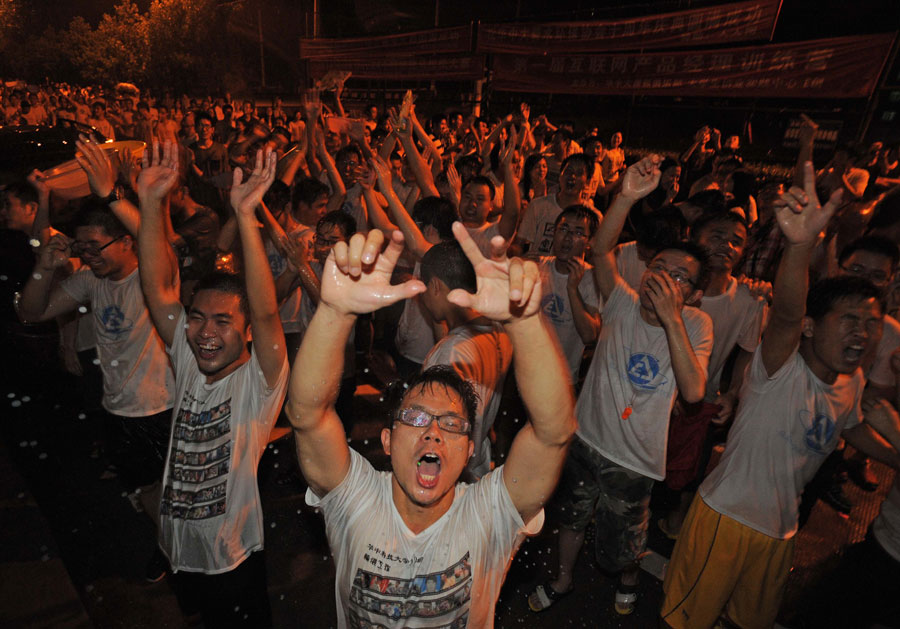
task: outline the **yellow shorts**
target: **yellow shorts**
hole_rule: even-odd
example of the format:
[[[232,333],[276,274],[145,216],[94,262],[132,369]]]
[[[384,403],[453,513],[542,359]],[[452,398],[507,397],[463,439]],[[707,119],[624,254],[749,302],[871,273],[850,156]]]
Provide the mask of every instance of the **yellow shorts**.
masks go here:
[[[668,566],[663,586],[665,594],[660,617],[674,629],[698,629],[712,626],[723,612],[728,620],[744,629],[773,627],[778,612],[793,557],[793,538],[785,540],[770,537],[717,512],[706,505],[697,493],[691,505]]]

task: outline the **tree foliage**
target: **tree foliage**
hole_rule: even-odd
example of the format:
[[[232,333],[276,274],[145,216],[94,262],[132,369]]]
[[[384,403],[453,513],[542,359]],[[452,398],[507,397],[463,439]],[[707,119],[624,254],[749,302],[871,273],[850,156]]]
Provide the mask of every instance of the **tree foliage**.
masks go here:
[[[38,35],[23,35],[28,29],[35,33],[43,27],[27,29],[6,25],[16,23],[18,0],[0,0],[0,49],[20,46],[30,54],[0,55],[0,70],[3,74],[38,81],[46,77],[80,83],[112,85],[123,80],[154,89],[184,92],[222,88],[224,77],[242,73],[244,63],[239,47],[228,46],[228,20],[242,5],[242,1],[224,2],[217,0],[153,0],[144,12],[133,0],[121,0],[93,26],[81,17],[75,17],[63,31],[48,27]]]

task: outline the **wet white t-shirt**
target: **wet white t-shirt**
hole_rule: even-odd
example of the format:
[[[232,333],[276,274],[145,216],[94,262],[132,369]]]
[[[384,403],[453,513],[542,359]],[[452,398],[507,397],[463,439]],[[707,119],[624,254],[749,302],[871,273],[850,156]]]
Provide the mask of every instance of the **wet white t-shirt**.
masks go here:
[[[519,237],[525,242],[531,243],[528,254],[550,255],[551,251],[556,219],[564,209],[558,204],[555,193],[533,199],[525,209],[519,229]]]
[[[495,604],[509,564],[525,536],[538,533],[543,524],[543,510],[526,525],[516,510],[504,483],[502,466],[474,484],[457,483],[454,500],[449,510],[424,531],[415,534],[405,525],[392,500],[392,473],[376,471],[360,454],[351,449],[351,466],[346,478],[334,489],[320,499],[309,489],[306,495],[307,504],[321,509],[324,515],[327,535],[336,566],[335,595],[339,628],[376,627],[493,628]]]
[[[720,462],[698,489],[704,501],[711,508],[768,536],[785,540],[795,535],[798,525],[800,497],[804,488],[836,445],[842,431],[859,423],[861,416],[860,401],[865,380],[859,368],[852,375],[839,375],[833,385],[827,384],[815,376],[797,350],[772,377],[766,373],[760,346],[755,353],[744,382],[739,406]]]
[[[603,325],[597,348],[576,405],[579,437],[605,457],[633,471],[656,480],[663,480],[665,473],[669,419],[677,391],[666,334],[663,328],[649,325],[641,318],[638,295],[619,278],[602,311]],[[696,308],[684,307],[681,315],[693,350],[702,367],[706,370],[713,343],[712,323],[707,315]],[[623,420],[626,407],[631,407],[631,413]]]
[[[499,323],[485,325],[471,324],[456,327],[437,343],[425,359],[423,370],[436,365],[450,366],[464,379],[470,382],[475,388],[479,398],[475,424],[471,434],[475,449],[467,467],[478,478],[490,472],[491,452],[488,434],[497,414],[502,396],[503,383],[512,359],[512,347],[510,339]]]
[[[642,276],[647,267],[646,263],[639,259],[636,241],[631,241],[617,246],[614,251],[615,255],[617,270],[619,274],[625,281],[627,285],[635,291],[639,291]]]
[[[279,307],[279,315],[282,321],[284,334],[298,333],[305,330],[305,325],[301,320],[301,313],[302,287],[298,286],[289,293],[281,303]],[[280,253],[273,243],[267,239],[265,243],[265,249],[272,277],[276,279],[289,270],[287,261]],[[309,252],[313,250],[314,230],[302,225],[286,235],[296,241],[305,241]]]
[[[700,309],[712,318],[714,333],[714,343],[709,363],[706,399],[714,399],[718,392],[723,368],[729,356],[736,345],[748,352],[752,353],[758,345],[765,322],[767,307],[764,299],[753,297],[745,286],[732,277],[726,291],[720,295],[702,298]]]
[[[538,263],[542,287],[541,311],[546,320],[552,324],[567,362],[573,381],[576,379],[585,346],[575,326],[572,310],[567,288],[568,274],[563,274],[556,270],[555,263],[556,258],[552,256],[541,257]],[[586,305],[599,311],[602,300],[598,295],[591,266],[582,262],[585,267],[585,271],[577,289]]]
[[[892,353],[900,347],[900,323],[890,315],[885,315],[883,321],[882,336],[875,348],[874,355],[869,368],[865,370],[868,381],[876,386],[884,388],[896,386],[896,376],[889,366]],[[863,358],[864,364],[867,360]]]
[[[98,357],[103,375],[103,407],[112,414],[127,417],[149,416],[173,408],[175,383],[171,366],[162,341],[153,325],[141,291],[139,273],[137,269],[123,279],[116,281],[98,278],[85,266],[62,282],[61,288],[79,303],[90,304],[95,333]]]
[[[405,358],[416,363],[423,364],[428,353],[435,346],[434,332],[427,316],[424,304],[415,296],[404,301],[404,307],[398,322],[395,340],[397,351]],[[420,278],[421,263],[416,261],[413,273],[416,278]]]
[[[220,380],[210,384],[199,370],[185,334],[181,332],[186,320],[183,310],[178,319],[173,345],[168,350],[175,366],[177,395],[161,497],[159,543],[174,570],[215,574],[233,570],[254,551],[263,548],[263,517],[257,482],[257,467],[285,396],[289,371],[287,359],[283,363],[276,385],[270,389],[254,351],[248,361]]]
[[[478,227],[470,227],[466,226],[466,229],[484,256],[490,258],[491,252],[490,241],[496,236],[500,234],[499,229],[499,220],[492,222],[486,222]]]

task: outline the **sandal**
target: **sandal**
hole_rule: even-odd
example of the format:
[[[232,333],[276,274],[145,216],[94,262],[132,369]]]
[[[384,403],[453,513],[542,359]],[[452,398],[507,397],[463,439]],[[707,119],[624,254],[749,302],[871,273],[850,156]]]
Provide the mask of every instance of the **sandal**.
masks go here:
[[[668,527],[666,523],[666,518],[661,518],[657,521],[657,525],[659,529],[665,536],[667,538],[674,541],[678,539],[679,532],[672,532]]]
[[[549,581],[544,584],[538,585],[532,593],[528,597],[528,604],[530,609],[534,612],[539,612],[547,609],[573,591],[570,589],[564,592],[558,592],[553,589]]]
[[[620,582],[616,591],[614,607],[616,612],[620,615],[629,615],[634,611],[638,597],[636,590],[637,585],[625,585]]]

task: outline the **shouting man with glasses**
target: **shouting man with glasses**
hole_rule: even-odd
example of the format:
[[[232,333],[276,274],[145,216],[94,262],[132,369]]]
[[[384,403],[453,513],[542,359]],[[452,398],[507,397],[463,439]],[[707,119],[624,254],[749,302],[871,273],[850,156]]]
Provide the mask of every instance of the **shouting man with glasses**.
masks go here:
[[[502,324],[512,343],[517,379],[530,419],[516,437],[506,462],[473,485],[457,482],[475,446],[470,437],[476,405],[471,385],[446,366],[427,370],[410,382],[391,412],[391,424],[381,432],[382,444],[391,461],[391,472],[377,472],[362,456],[350,449],[334,406],[342,368],[339,348],[353,329],[357,316],[426,291],[418,279],[391,286],[391,274],[402,249],[402,236],[396,231],[383,251],[384,237],[378,229],[336,244],[326,263],[322,279],[321,302],[305,336],[292,371],[287,409],[294,429],[301,468],[309,484],[307,502],[322,509],[335,562],[338,626],[384,626],[414,622],[416,626],[493,627],[494,607],[507,566],[523,535],[537,532],[543,521],[542,506],[554,489],[574,427],[573,399],[565,362],[540,315],[540,286],[536,264],[506,257],[502,237],[492,240],[492,259],[485,259],[463,225],[455,222],[453,232],[477,272],[477,290],[474,295],[458,288],[447,297],[454,303]]]
[[[46,321],[75,310],[82,304],[90,304],[92,321],[96,332],[98,360],[103,376],[103,407],[109,416],[109,426],[115,428],[112,436],[113,458],[129,491],[157,482],[162,474],[169,433],[169,419],[174,401],[174,378],[163,344],[150,319],[141,290],[134,239],[102,201],[91,200],[76,218],[75,239],[71,240],[61,233],[54,235],[43,249],[20,299],[18,313],[23,322]],[[53,285],[53,276],[76,255],[84,264],[80,270],[57,285]]]
[[[578,431],[563,473],[557,498],[560,528],[558,573],[555,580],[538,586],[528,599],[532,611],[542,611],[573,589],[573,570],[589,521],[596,518],[596,556],[601,567],[620,576],[614,607],[619,614],[632,613],[635,603],[640,558],[645,550],[650,496],[654,481],[664,479],[669,418],[678,392],[687,403],[701,402],[705,394],[707,365],[713,341],[712,323],[707,315],[684,304],[698,302],[708,280],[705,251],[691,243],[675,243],[658,252],[649,262],[636,294],[618,274],[613,251],[630,208],[658,186],[660,156],[651,156],[630,167],[623,176],[621,191],[611,205],[592,243],[593,272],[603,301],[603,323],[598,344],[577,404]]]

